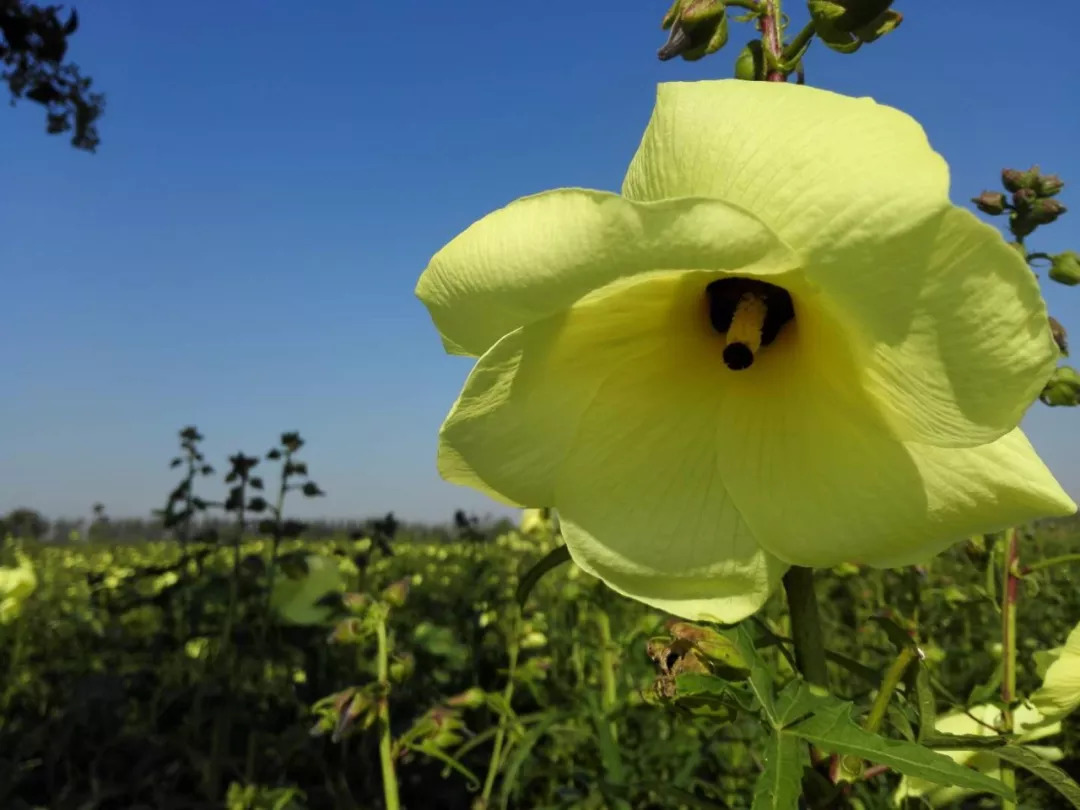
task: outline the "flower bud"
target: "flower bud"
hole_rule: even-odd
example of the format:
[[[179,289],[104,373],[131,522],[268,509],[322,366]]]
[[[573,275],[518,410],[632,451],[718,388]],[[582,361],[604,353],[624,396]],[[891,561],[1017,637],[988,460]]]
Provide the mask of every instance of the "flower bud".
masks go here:
[[[741,80],[760,80],[764,77],[765,71],[764,55],[762,45],[759,40],[750,40],[737,57],[735,67],[735,78]]]
[[[1069,286],[1080,284],[1080,255],[1071,250],[1052,256],[1050,269],[1048,274],[1051,279],[1059,283]]]
[[[1059,193],[1065,185],[1058,175],[1046,175],[1038,178],[1035,185],[1035,189],[1039,196],[1044,197],[1052,197]]]
[[[1061,366],[1056,369],[1040,396],[1040,400],[1045,404],[1052,407],[1065,406],[1075,406],[1080,405],[1080,373],[1068,366]]]
[[[1032,204],[1029,215],[1032,221],[1037,225],[1044,225],[1052,223],[1060,216],[1066,212],[1067,208],[1055,199],[1049,198],[1037,198]]]
[[[411,676],[415,669],[415,659],[411,653],[405,653],[396,657],[389,663],[388,670],[388,674],[391,681],[398,683],[402,682]]]
[[[472,687],[463,692],[451,697],[447,701],[447,705],[451,707],[468,708],[476,708],[485,704],[486,700],[486,693],[481,689],[477,687]]]
[[[345,593],[342,598],[343,606],[351,613],[355,615],[361,615],[370,603],[370,599],[367,594],[359,593]]]
[[[850,33],[869,25],[885,15],[892,4],[892,0],[808,0],[808,8],[815,21],[824,20],[834,29],[846,33]]]
[[[1037,165],[1026,171],[1022,171],[1014,169],[1004,169],[1002,172],[1002,183],[1006,190],[1010,192],[1015,192],[1025,189],[1032,189],[1033,191],[1039,176],[1039,169]]]
[[[409,591],[409,581],[406,579],[402,579],[391,584],[384,589],[381,595],[382,600],[393,607],[400,607],[404,605]]]
[[[978,196],[971,200],[981,212],[991,215],[999,215],[1004,212],[1006,203],[1006,198],[1003,192],[984,191]]]
[[[368,634],[367,629],[360,619],[354,617],[341,620],[335,627],[328,640],[332,643],[347,644],[361,642]]]
[[[1067,333],[1062,324],[1050,315],[1049,322],[1052,336],[1063,356],[1068,356],[1068,350]]]
[[[670,30],[669,39],[659,51],[658,56],[661,61],[667,61],[679,55],[686,61],[695,61],[717,51],[726,44],[728,37],[728,22],[725,5],[722,0],[676,0],[663,19],[661,29]]]
[[[1017,211],[1023,214],[1029,212],[1038,198],[1034,190],[1030,188],[1021,188],[1013,193],[1013,204]]]

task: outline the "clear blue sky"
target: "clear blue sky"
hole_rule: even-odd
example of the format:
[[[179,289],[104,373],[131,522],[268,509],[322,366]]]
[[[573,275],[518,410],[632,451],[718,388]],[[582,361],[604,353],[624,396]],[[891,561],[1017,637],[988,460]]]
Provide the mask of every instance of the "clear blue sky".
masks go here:
[[[473,220],[521,195],[568,184],[616,190],[651,110],[657,81],[726,77],[750,27],[734,25],[728,49],[695,65],[656,61],[666,2],[466,0],[407,4],[356,2],[289,3],[245,0],[154,3],[119,0],[86,5],[70,54],[109,96],[98,155],[87,155],[46,134],[38,106],[0,107],[0,232],[3,316],[0,320],[0,510],[27,504],[55,517],[83,515],[100,499],[113,515],[144,515],[161,503],[175,476],[167,467],[179,428],[193,422],[207,435],[206,451],[221,468],[228,452],[267,450],[282,430],[299,429],[307,440],[306,458],[328,497],[300,513],[357,517],[391,509],[410,519],[443,519],[457,506],[486,511],[489,500],[440,481],[434,467],[436,431],[468,370],[469,361],[446,356],[412,288],[430,255]],[[847,58],[815,45],[808,57],[808,82],[853,95],[869,95],[916,115],[951,166],[956,202],[994,185],[1001,166],[1039,163],[1071,182],[1061,199],[1077,210],[1032,243],[1037,250],[1080,249],[1080,119],[1075,72],[1053,55],[1072,53],[1080,6],[1060,0],[1038,18],[1003,0],[897,2],[908,17],[899,31]],[[1071,493],[1080,496],[1080,412],[1036,406],[1024,426]],[[1080,292],[1051,285],[1050,306],[1080,339]],[[804,3],[787,2],[797,25],[805,20]]]

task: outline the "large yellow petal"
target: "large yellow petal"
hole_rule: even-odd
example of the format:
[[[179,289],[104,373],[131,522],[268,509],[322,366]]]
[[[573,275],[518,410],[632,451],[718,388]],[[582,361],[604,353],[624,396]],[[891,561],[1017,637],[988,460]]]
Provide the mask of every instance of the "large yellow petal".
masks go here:
[[[622,593],[688,618],[736,621],[760,608],[786,568],[759,548],[724,489],[716,445],[712,438],[730,373],[720,360],[724,340],[710,330],[704,288],[717,274],[690,272],[659,274],[584,301],[566,313],[508,334],[480,360],[442,431],[440,466],[444,476],[456,482],[496,491],[514,501],[557,506],[567,543],[577,563]]]
[[[1005,244],[999,233],[960,208],[949,208],[912,229],[882,242],[870,252],[839,248],[829,257],[822,257],[806,271],[848,326],[854,345],[861,347],[867,385],[900,438],[943,447],[969,447],[993,441],[1014,428],[1050,377],[1059,354],[1050,331],[1046,308],[1035,277],[1020,256]]]
[[[1061,719],[1080,707],[1080,625],[1077,625],[1070,633],[1064,646],[1056,659],[1046,669],[1042,686],[1030,697],[1034,706],[1050,719]]]
[[[920,125],[910,116],[867,98],[854,98],[819,89],[791,84],[724,80],[659,84],[653,115],[624,180],[623,195],[635,200],[658,200],[681,197],[702,197],[726,200],[754,213],[787,243],[810,258],[840,242],[872,244],[889,235],[903,231],[948,204],[948,169],[943,159],[932,150]]]
[[[655,200],[687,196],[720,198],[752,212],[802,256],[805,274],[846,327],[866,369],[866,378],[899,438],[948,447],[975,446],[997,438],[1014,428],[1051,373],[1056,356],[1037,283],[1022,259],[1006,246],[999,233],[948,202],[948,167],[930,146],[920,125],[906,114],[873,101],[795,85],[730,81],[661,84],[646,133],[624,181],[623,193],[632,199]]]
[[[861,411],[852,399],[842,408],[829,407],[826,386],[804,374],[780,399],[751,408],[737,407],[727,411],[716,433],[726,456],[739,461],[740,468],[725,475],[725,484],[759,544],[790,564],[829,566],[843,562],[890,566],[920,563],[969,534],[994,531],[1037,518],[1072,514],[1077,508],[1043,464],[1019,429],[988,445],[965,449],[950,449],[897,441],[877,422],[871,406]]]
[[[717,200],[673,200],[654,203],[633,202],[611,193],[578,189],[562,189],[523,198],[479,220],[441,249],[432,259],[416,286],[416,293],[429,310],[449,352],[481,355],[505,334],[568,308],[577,300],[616,281],[655,271],[703,269],[759,275],[791,270],[796,258],[759,220],[736,207]]]

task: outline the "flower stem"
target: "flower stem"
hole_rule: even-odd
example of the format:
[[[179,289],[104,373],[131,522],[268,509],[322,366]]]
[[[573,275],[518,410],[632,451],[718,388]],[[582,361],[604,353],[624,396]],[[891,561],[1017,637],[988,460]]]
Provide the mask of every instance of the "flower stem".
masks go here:
[[[389,678],[388,674],[389,652],[386,618],[382,617],[376,624],[377,652],[377,679],[382,689],[377,702],[379,726],[379,751],[385,806],[386,810],[400,810],[397,781],[394,766],[392,750],[392,739],[389,710]]]
[[[824,643],[812,569],[793,565],[784,576],[783,581],[788,603],[796,662],[804,678],[812,684],[828,689],[828,675]]]
[[[781,0],[762,0],[761,7],[761,27],[763,48],[773,57],[773,63],[779,63],[782,59],[783,53],[781,27]],[[784,72],[779,69],[770,69],[766,75],[766,81],[782,82],[786,80]]]
[[[1002,557],[1002,675],[1001,696],[1004,706],[1002,731],[1007,734],[1012,732],[1014,727],[1013,704],[1016,699],[1016,620],[1018,589],[1019,583],[1017,529],[1011,528],[1006,532]],[[1002,781],[1008,788],[1015,788],[1015,770],[1008,763],[1002,762]],[[1003,810],[1016,810],[1017,805],[1009,800],[1003,800]]]
[[[612,640],[609,615],[602,609],[597,612],[597,622],[600,633],[600,673],[602,686],[601,703],[605,715],[611,717],[616,707],[618,698],[615,673],[616,663]],[[614,719],[609,719],[609,726],[612,740],[617,743],[618,735],[617,724]]]
[[[510,707],[514,691],[517,664],[519,653],[520,621],[520,611],[514,606],[510,626],[510,635],[508,639],[508,661],[507,682],[502,695],[505,711],[511,711]],[[479,803],[480,807],[488,807],[499,767],[508,724],[508,717],[504,715],[499,718],[498,730],[493,741],[493,748]]]
[[[879,690],[875,698],[864,726],[866,730],[875,733],[879,731],[885,717],[891,699],[908,667],[917,655],[914,646],[905,646],[886,672]]]
[[[1028,574],[1035,571],[1068,563],[1076,562],[1080,562],[1080,553],[1072,553],[1044,559],[1023,567],[1023,573]]]

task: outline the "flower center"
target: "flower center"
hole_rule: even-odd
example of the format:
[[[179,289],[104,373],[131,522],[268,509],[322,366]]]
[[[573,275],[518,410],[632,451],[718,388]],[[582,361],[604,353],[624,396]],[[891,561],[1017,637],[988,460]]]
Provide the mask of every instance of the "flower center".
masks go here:
[[[757,351],[773,342],[784,325],[795,317],[792,299],[786,290],[756,279],[740,278],[725,278],[711,282],[706,288],[711,326],[719,333],[725,336],[724,363],[730,370],[742,370],[752,366]]]

